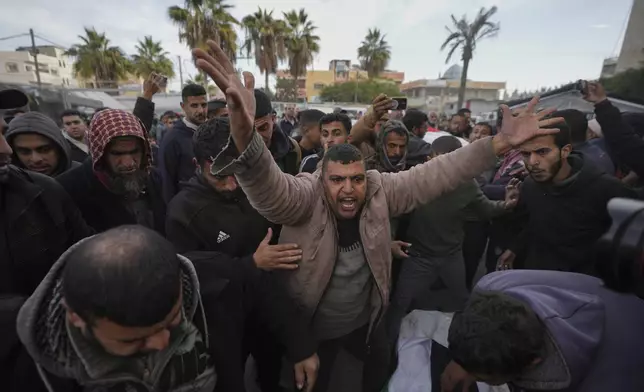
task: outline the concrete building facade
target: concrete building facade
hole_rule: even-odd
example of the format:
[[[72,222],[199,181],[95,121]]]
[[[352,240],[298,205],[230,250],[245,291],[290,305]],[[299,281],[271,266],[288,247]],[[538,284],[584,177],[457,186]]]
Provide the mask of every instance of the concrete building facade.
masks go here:
[[[65,55],[65,49],[53,46],[38,46],[38,67],[42,86],[76,87],[77,83],[73,74],[73,62],[69,57]],[[21,47],[14,51],[4,51],[0,52],[0,82],[33,85],[37,85],[36,66],[30,47]]]
[[[616,69],[616,74],[633,68],[637,69],[644,67],[644,0],[634,0],[620,53],[618,59]]]

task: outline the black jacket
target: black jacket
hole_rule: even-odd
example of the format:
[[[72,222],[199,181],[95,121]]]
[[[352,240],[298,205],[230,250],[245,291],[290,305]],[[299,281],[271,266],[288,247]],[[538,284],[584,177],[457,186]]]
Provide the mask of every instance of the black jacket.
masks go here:
[[[271,142],[269,149],[276,163],[283,172],[288,174],[295,175],[299,173],[300,166],[302,159],[302,154],[301,149],[298,143],[277,126],[275,126],[273,132]]]
[[[78,162],[81,163],[85,161],[85,160],[89,155],[74,144],[71,141],[67,140],[67,144],[68,144],[70,148],[70,152],[72,161]]]
[[[255,210],[242,193],[239,199],[227,200],[197,177],[193,177],[190,181],[184,184],[181,191],[171,202],[168,206],[166,229],[167,238],[174,244],[177,251],[181,253],[189,251],[218,251],[234,257],[241,257],[253,254],[259,244],[266,235],[270,223]]]
[[[35,289],[61,254],[77,241],[92,234],[92,231],[83,220],[82,216],[70,198],[55,180],[46,176],[12,167],[8,183],[0,186],[0,204],[2,208],[0,223],[0,378],[4,389],[12,390],[14,384],[38,375],[33,371],[20,371],[13,366],[29,362],[29,358],[24,356],[16,334],[16,319],[18,310],[24,301]]]
[[[189,180],[195,173],[193,141],[194,130],[188,127],[183,120],[178,120],[174,124],[172,129],[165,134],[158,152],[158,160],[157,167],[159,168],[163,181],[163,194],[164,200],[168,203],[180,190],[180,183]]]
[[[619,109],[612,105],[608,99],[599,103],[595,107],[596,118],[602,129],[603,136],[611,156],[619,163],[625,165],[636,173],[640,179],[644,179],[644,141],[624,119]]]
[[[560,184],[539,184],[528,178],[521,187],[520,204],[526,208],[529,215],[528,228],[520,235],[514,250],[516,254],[525,248],[526,252],[525,268],[530,269],[555,270],[593,274],[593,245],[610,227],[611,219],[607,211],[607,202],[616,197],[635,198],[635,193],[614,177],[603,172],[590,162],[584,160],[582,154],[571,154],[568,159],[572,167],[572,175]]]
[[[56,178],[69,194],[77,205],[87,223],[98,232],[105,231],[118,226],[137,223],[135,216],[128,210],[124,204],[122,196],[113,193],[106,188],[97,177],[92,168],[92,162],[89,158],[81,166],[71,170]],[[152,211],[154,225],[153,229],[160,233],[165,234],[166,205],[163,199],[161,191],[161,179],[156,169],[150,167],[145,196]]]

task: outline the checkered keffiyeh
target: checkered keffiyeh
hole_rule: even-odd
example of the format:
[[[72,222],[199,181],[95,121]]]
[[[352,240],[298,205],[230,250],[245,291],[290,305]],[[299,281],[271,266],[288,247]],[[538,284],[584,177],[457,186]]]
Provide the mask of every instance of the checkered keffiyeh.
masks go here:
[[[150,146],[145,133],[144,127],[139,119],[132,114],[122,110],[112,109],[106,109],[95,115],[91,122],[88,134],[88,144],[92,160],[94,170],[97,171],[97,164],[101,159],[104,153],[106,147],[113,138],[124,136],[132,136],[140,138],[144,143],[146,160],[145,169],[149,168],[151,164]]]

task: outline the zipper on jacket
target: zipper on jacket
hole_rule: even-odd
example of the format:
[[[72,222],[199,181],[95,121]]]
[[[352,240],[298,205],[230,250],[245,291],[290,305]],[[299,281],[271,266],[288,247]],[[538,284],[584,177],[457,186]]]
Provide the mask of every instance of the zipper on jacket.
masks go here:
[[[314,320],[320,303],[326,292],[334,271],[335,267],[335,263],[337,262],[339,242],[339,236],[337,230],[337,226],[335,218],[332,213],[330,215],[335,237],[335,245],[333,261],[334,259],[334,265],[331,271],[331,276],[326,277],[327,281],[325,287],[321,294],[318,298],[316,302],[313,314],[311,320]],[[321,232],[325,231],[323,229]]]
[[[369,268],[375,285],[378,291],[379,296],[381,301],[380,308],[373,322],[372,323],[370,315],[370,323],[366,337],[367,355],[370,351],[369,339],[374,328],[379,322],[384,306],[383,290],[381,288],[377,280],[372,266],[366,253],[365,249],[363,245],[363,252],[365,260]],[[359,232],[360,230],[360,223],[366,215],[366,209],[363,209],[359,222]],[[362,233],[360,231],[360,239],[362,244],[364,244],[362,237]]]

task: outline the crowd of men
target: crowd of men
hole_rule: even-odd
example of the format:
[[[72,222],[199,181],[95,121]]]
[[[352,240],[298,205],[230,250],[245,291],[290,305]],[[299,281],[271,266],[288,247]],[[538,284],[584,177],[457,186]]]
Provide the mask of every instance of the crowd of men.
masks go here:
[[[354,125],[346,113],[287,108],[282,119],[277,119],[268,95],[255,87],[252,74],[239,75],[217,44],[209,42],[210,52],[194,49],[198,67],[212,78],[224,95],[209,101],[204,87],[189,84],[182,89],[182,115],[166,111],[155,126],[153,95],[160,90],[159,75],[151,75],[133,113],[102,107],[88,123],[78,111],[67,110],[57,119],[24,110],[29,98],[17,90],[0,90],[0,109],[13,110],[14,116],[0,122],[0,381],[10,391],[155,391],[244,392],[250,375],[261,391],[331,391],[340,352],[346,351],[363,363],[361,390],[381,392],[397,365],[396,344],[403,318],[437,288],[447,289],[451,299],[438,310],[455,313],[449,332],[449,365],[438,370],[436,388],[445,391],[475,390],[474,381],[507,386],[513,391],[644,391],[644,299],[607,288],[601,278],[593,246],[612,224],[606,207],[611,198],[639,198],[638,178],[644,175],[642,125],[613,106],[600,83],[590,83],[583,97],[595,106],[595,121],[576,110],[537,110],[538,97],[515,114],[503,105],[501,122],[472,124],[469,110],[458,111],[444,127],[436,114],[413,109],[392,111],[392,98],[380,94]],[[475,275],[482,259],[488,274],[475,284]],[[247,372],[248,356],[253,356],[254,371]]]

